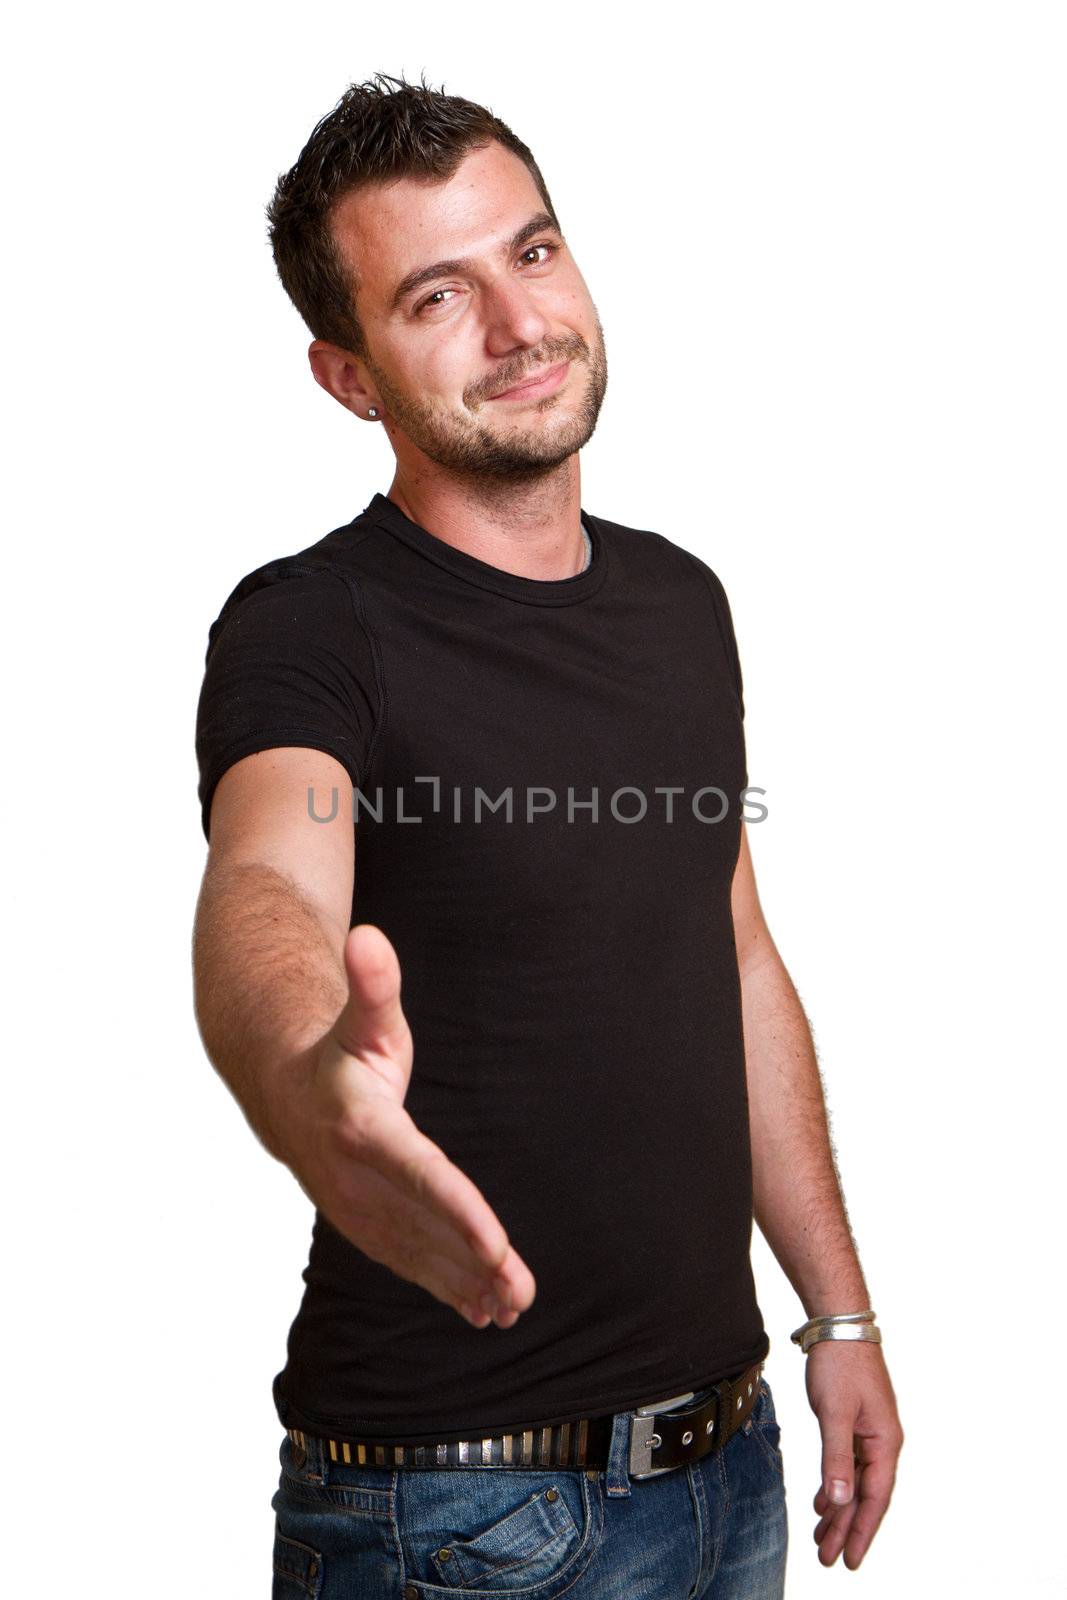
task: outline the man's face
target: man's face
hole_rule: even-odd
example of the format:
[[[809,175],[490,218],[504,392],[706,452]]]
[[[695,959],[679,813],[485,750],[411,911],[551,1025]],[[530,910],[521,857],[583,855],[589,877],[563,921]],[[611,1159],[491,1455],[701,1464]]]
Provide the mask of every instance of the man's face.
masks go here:
[[[587,442],[594,430],[608,380],[604,339],[595,305],[561,234],[546,218],[544,204],[523,161],[495,141],[468,154],[449,181],[441,183],[405,179],[359,191],[338,203],[332,218],[333,234],[357,284],[355,302],[369,354],[361,361],[388,410],[397,458],[417,464],[411,448],[456,474],[507,479],[536,478],[552,470]],[[550,390],[499,396],[499,392],[566,363],[565,374]]]

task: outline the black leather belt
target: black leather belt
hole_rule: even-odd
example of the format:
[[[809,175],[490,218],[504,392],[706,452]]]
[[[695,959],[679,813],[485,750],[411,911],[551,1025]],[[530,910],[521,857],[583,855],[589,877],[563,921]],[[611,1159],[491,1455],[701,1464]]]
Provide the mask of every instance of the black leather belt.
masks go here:
[[[482,1437],[411,1435],[396,1439],[320,1438],[323,1460],[344,1465],[416,1469],[533,1469],[549,1466],[603,1470],[607,1468],[615,1413],[592,1418],[579,1417],[547,1426],[527,1427],[520,1425]],[[705,1389],[632,1408],[629,1462],[630,1477],[645,1478],[696,1461],[723,1446],[749,1416],[758,1399],[762,1361]],[[294,1463],[299,1469],[306,1461],[309,1436],[300,1430],[286,1429],[294,1448]]]

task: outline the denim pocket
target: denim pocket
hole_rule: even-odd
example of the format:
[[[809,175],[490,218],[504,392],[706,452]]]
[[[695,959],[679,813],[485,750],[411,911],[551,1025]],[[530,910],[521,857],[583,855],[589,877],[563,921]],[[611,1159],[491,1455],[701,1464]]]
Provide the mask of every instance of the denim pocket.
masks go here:
[[[276,1530],[274,1539],[272,1600],[315,1600],[321,1590],[323,1574],[322,1554],[309,1545],[288,1537]]]
[[[759,1381],[759,1398],[751,1414],[752,1432],[779,1474],[784,1477],[784,1460],[780,1446],[781,1430],[777,1420],[771,1388],[762,1375]]]
[[[531,1472],[507,1469],[433,1470],[416,1470],[404,1476],[398,1498],[398,1525],[408,1573],[429,1596],[517,1592],[532,1600],[545,1600],[575,1582],[594,1554],[602,1535],[603,1511],[599,1482],[575,1470]]]
[[[303,1458],[298,1466],[290,1439],[286,1435],[281,1442],[280,1453],[281,1472],[277,1491],[272,1504],[275,1510],[348,1513],[375,1518],[392,1518],[394,1497],[393,1489],[395,1474],[391,1470],[330,1463],[326,1473],[315,1469],[313,1463]]]

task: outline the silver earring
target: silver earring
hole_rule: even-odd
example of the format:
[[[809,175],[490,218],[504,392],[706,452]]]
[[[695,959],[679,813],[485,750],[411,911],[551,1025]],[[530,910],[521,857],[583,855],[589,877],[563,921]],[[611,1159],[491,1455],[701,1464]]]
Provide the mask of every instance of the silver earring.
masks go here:
[[[369,417],[374,418],[378,415],[376,407],[370,406],[368,413]]]

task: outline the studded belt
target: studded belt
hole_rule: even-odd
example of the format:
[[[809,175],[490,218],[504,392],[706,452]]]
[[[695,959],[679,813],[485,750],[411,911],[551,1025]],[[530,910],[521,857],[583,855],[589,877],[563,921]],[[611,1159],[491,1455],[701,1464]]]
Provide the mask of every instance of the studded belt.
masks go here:
[[[608,1464],[615,1414],[596,1417],[578,1417],[546,1426],[517,1426],[473,1438],[408,1435],[398,1439],[318,1438],[324,1458],[334,1463],[386,1468],[431,1469],[452,1468],[527,1469],[551,1466],[605,1470]],[[644,1479],[695,1461],[722,1447],[755,1408],[763,1361],[700,1392],[690,1392],[632,1408],[629,1460],[630,1477]],[[309,1436],[301,1430],[286,1429],[294,1448],[294,1464],[299,1468],[306,1461]]]

